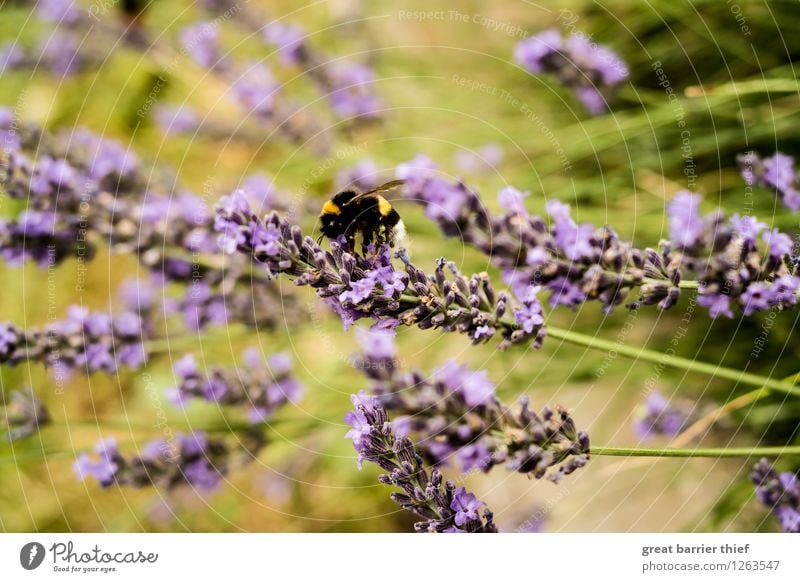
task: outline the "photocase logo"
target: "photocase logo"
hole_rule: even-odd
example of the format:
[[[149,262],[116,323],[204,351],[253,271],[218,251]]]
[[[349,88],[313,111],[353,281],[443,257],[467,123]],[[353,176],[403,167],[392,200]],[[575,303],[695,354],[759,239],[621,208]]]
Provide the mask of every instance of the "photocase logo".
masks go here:
[[[20,552],[20,562],[23,568],[27,570],[33,570],[40,566],[45,557],[45,549],[43,545],[37,542],[30,542],[23,546]]]

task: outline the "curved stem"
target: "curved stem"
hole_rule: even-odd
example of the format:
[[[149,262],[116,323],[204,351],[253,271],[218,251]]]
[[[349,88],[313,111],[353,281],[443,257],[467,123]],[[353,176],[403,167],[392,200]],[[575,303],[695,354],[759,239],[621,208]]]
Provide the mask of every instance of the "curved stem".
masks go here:
[[[791,383],[763,376],[679,356],[642,348],[623,345],[619,343],[548,325],[547,329],[548,335],[566,342],[598,350],[613,351],[619,354],[633,359],[640,360],[729,380],[743,384],[767,388],[795,396],[800,397],[800,389]]]
[[[800,455],[800,446],[784,447],[744,447],[722,448],[697,448],[693,449],[671,448],[638,448],[616,447],[599,447],[591,446],[590,454],[606,456],[645,457],[674,457],[691,458],[695,457],[722,458],[741,457],[745,458],[762,456],[773,457],[792,455]]]

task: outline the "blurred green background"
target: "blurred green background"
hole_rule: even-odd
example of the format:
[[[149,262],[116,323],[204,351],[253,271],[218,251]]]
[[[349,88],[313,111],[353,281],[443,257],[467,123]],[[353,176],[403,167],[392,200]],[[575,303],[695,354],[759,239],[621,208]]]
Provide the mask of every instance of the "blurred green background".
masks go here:
[[[166,136],[150,121],[136,117],[162,71],[163,63],[122,44],[95,69],[61,80],[40,70],[5,73],[0,83],[0,103],[53,130],[81,125],[130,145],[146,162],[173,168],[187,188],[224,195],[250,172],[269,171],[283,189],[323,201],[333,190],[336,171],[369,156],[391,177],[394,166],[422,151],[455,174],[454,155],[494,142],[506,153],[500,166],[466,177],[496,210],[495,192],[509,184],[531,192],[527,208],[539,214],[551,197],[570,203],[576,220],[610,225],[637,247],[654,246],[666,232],[665,205],[676,191],[689,187],[704,194],[704,209],[751,213],[790,232],[797,231],[797,219],[764,190],[749,200],[736,168],[735,154],[748,150],[795,153],[800,135],[795,59],[800,53],[800,12],[796,1],[580,1],[540,4],[508,0],[493,2],[364,2],[345,0],[307,4],[251,0],[252,7],[304,26],[311,44],[327,54],[369,62],[377,70],[376,90],[388,107],[382,124],[337,132],[328,157],[273,136],[258,141]],[[347,359],[357,348],[353,332],[344,333],[338,320],[301,289],[314,321],[279,331],[214,330],[173,340],[169,353],[138,373],[74,378],[59,392],[40,365],[1,369],[4,391],[30,384],[51,409],[55,423],[27,441],[0,444],[0,529],[6,531],[267,531],[290,532],[409,531],[414,518],[397,511],[370,465],[359,472],[343,420],[349,396],[367,384]],[[71,468],[75,455],[102,437],[116,436],[125,452],[160,434],[154,419],[163,408],[173,430],[221,425],[222,414],[209,404],[175,412],[162,395],[174,383],[170,362],[191,351],[208,364],[230,364],[253,344],[267,352],[289,350],[307,392],[301,404],[282,410],[268,431],[271,442],[254,463],[235,473],[214,493],[99,488],[94,482],[78,483]],[[555,486],[496,468],[491,475],[446,473],[487,502],[503,532],[542,516],[545,531],[774,531],[777,526],[755,499],[747,477],[752,460],[667,459],[658,461],[593,457],[588,466]],[[750,388],[548,340],[539,352],[521,346],[501,354],[492,344],[475,347],[462,337],[402,328],[398,341],[402,363],[428,370],[451,358],[488,371],[506,402],[527,393],[535,406],[562,403],[598,445],[637,445],[631,425],[648,381],[666,394],[686,397],[704,412]],[[618,52],[630,66],[631,78],[620,90],[611,113],[592,119],[569,92],[546,77],[533,78],[512,61],[516,42],[551,26],[581,31]],[[688,304],[688,295],[671,312],[617,310],[606,317],[595,304],[548,314],[549,323],[629,345],[668,349]],[[676,349],[679,354],[733,367],[743,366],[764,321],[760,316],[713,321],[697,312]],[[785,444],[797,428],[798,405],[775,396],[725,419],[704,446]],[[76,294],[77,266],[71,261],[56,270],[55,312],[62,315],[72,303],[109,309],[121,280],[140,271],[135,257],[101,254],[89,265],[87,290]],[[47,271],[30,264],[17,268],[0,266],[0,319],[31,327],[48,322]],[[428,269],[443,254],[467,272],[490,271],[500,287],[500,276],[480,253],[442,236],[418,208],[400,201],[415,263]],[[173,69],[157,99],[164,103],[188,103],[215,119],[235,121],[217,83],[188,61]],[[748,369],[781,378],[798,371],[797,311],[778,314],[764,352]],[[145,28],[168,46],[177,46],[178,30],[204,16],[190,1],[158,0],[143,17]],[[274,67],[288,92],[300,100],[315,95],[306,76],[282,67],[234,23],[223,23],[223,37]],[[0,0],[0,39],[32,43],[53,28],[29,18],[25,3]],[[679,101],[670,102],[653,69],[659,60]],[[443,12],[444,17],[422,20],[406,15],[409,11]],[[476,80],[484,90],[466,88],[458,79]],[[310,230],[316,217],[307,214],[301,222]],[[694,167],[695,183],[684,172]]]

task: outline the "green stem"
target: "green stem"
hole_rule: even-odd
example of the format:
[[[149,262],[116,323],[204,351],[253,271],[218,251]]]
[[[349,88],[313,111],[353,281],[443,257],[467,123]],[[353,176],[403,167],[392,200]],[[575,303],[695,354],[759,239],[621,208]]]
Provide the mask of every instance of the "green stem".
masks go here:
[[[798,82],[796,79],[782,78],[774,79],[755,79],[738,82],[729,83],[710,88],[699,86],[690,86],[685,89],[686,95],[690,97],[697,97],[711,95],[716,96],[739,97],[746,94],[763,93],[796,93],[798,90]]]
[[[704,362],[643,348],[628,346],[619,343],[556,327],[547,326],[548,336],[570,343],[598,350],[613,351],[626,357],[703,374],[757,387],[763,387],[800,397],[800,388],[784,381]]]
[[[697,457],[720,458],[743,457],[758,457],[762,456],[775,457],[790,455],[800,455],[800,446],[784,447],[750,447],[728,448],[664,448],[660,449],[654,448],[601,447],[591,446],[590,454],[606,456],[645,457],[679,457],[688,458]]]
[[[195,344],[199,341],[205,344],[209,342],[226,341],[230,342],[252,336],[255,333],[253,329],[243,325],[239,326],[232,325],[225,328],[229,333],[221,333],[187,334],[172,336],[167,336],[156,338],[142,342],[148,353],[165,353],[175,350],[179,350]]]

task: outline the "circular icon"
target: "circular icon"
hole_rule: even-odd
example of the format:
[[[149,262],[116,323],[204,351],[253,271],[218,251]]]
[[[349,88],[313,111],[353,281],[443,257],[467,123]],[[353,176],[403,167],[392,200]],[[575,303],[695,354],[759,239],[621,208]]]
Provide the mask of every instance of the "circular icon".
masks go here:
[[[30,542],[23,546],[20,552],[20,562],[23,568],[27,570],[33,570],[40,566],[45,557],[45,549],[43,545],[37,542]]]

